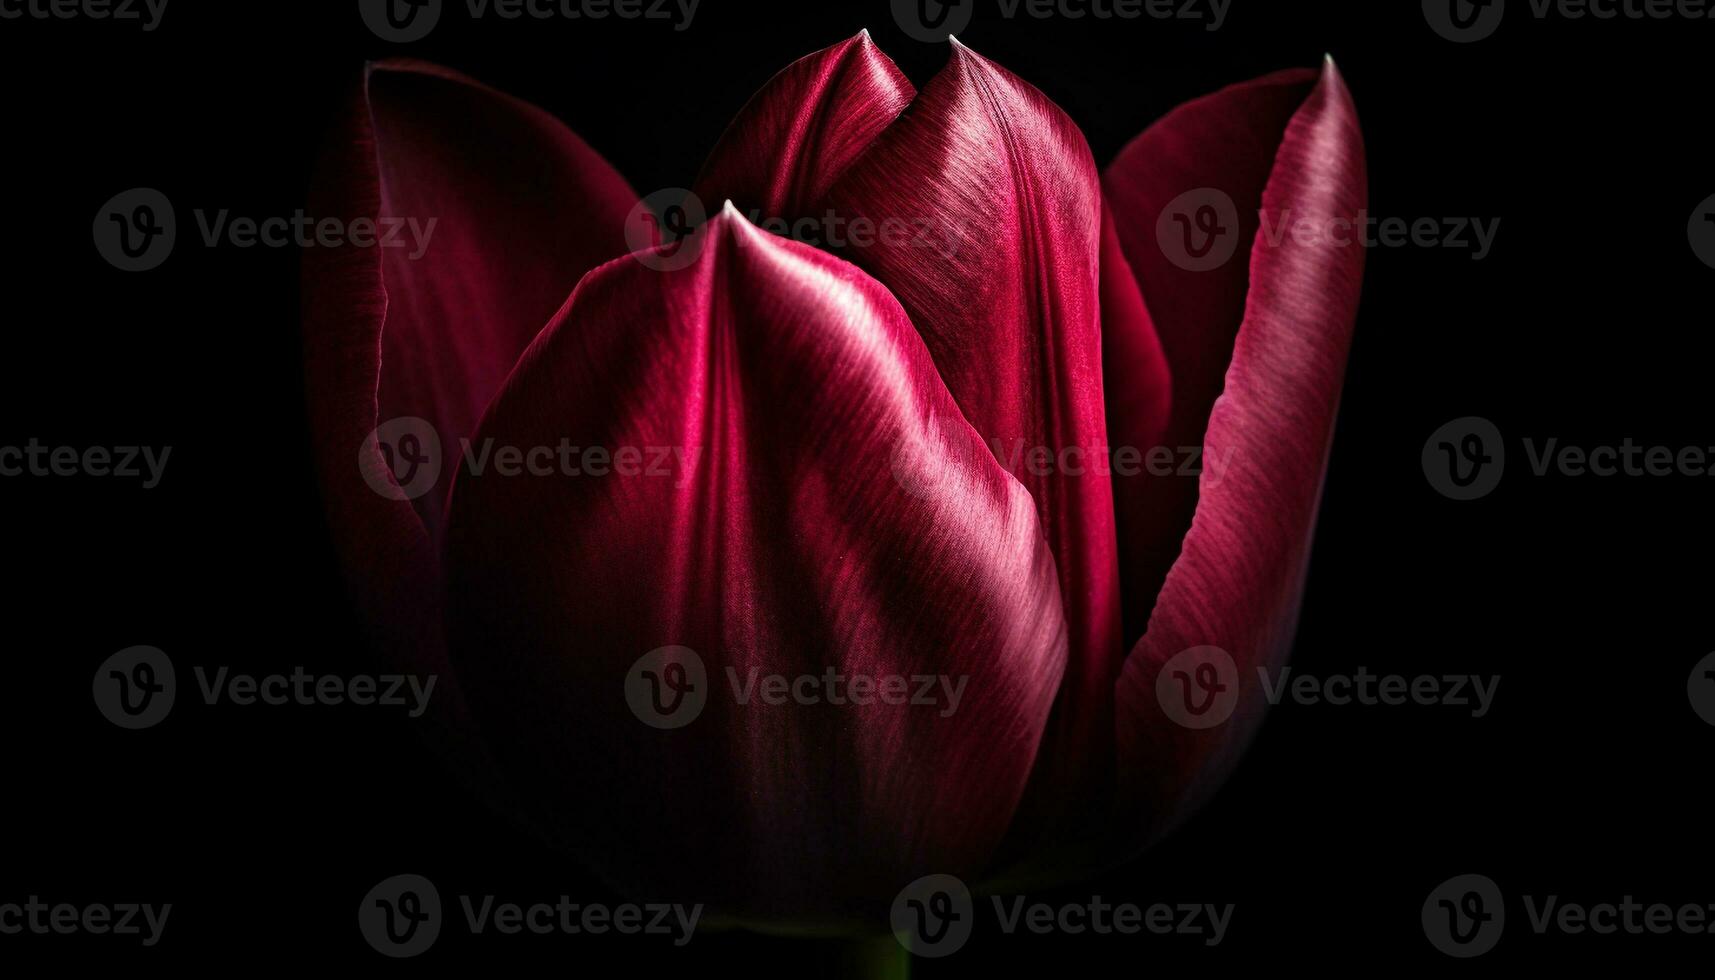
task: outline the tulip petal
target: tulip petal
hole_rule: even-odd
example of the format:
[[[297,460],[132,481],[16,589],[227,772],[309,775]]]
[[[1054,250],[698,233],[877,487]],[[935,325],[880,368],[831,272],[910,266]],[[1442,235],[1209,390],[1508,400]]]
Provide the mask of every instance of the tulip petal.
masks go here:
[[[1222,390],[1248,295],[1248,248],[1259,230],[1258,209],[1284,131],[1315,85],[1315,72],[1292,69],[1231,87],[1179,107],[1129,144],[1102,174],[1124,255],[1134,271],[1173,377],[1171,409],[1159,444],[1173,453],[1202,445],[1212,406]],[[1198,500],[1197,480],[1174,476],[1117,481],[1116,489],[1127,646],[1141,637],[1165,576],[1178,556]],[[1236,219],[1219,241],[1205,242],[1200,229],[1175,227],[1168,207],[1198,208],[1219,201],[1234,202],[1221,219]],[[1231,258],[1212,267],[1187,267],[1191,247],[1229,247]],[[1162,236],[1194,236],[1189,245]],[[1130,433],[1115,433],[1123,442]]]
[[[1128,657],[1118,689],[1120,762],[1124,805],[1141,842],[1164,832],[1216,788],[1260,721],[1265,702],[1258,672],[1282,664],[1293,633],[1360,290],[1364,255],[1357,244],[1256,235],[1248,252],[1248,282],[1236,283],[1243,299],[1219,298],[1215,284],[1156,302],[1163,289],[1184,287],[1199,274],[1233,286],[1231,275],[1167,270],[1150,239],[1162,204],[1187,187],[1212,186],[1228,191],[1244,209],[1253,171],[1234,155],[1244,149],[1269,161],[1265,184],[1257,197],[1267,228],[1301,220],[1325,229],[1358,219],[1367,195],[1364,157],[1355,108],[1332,62],[1308,85],[1283,75],[1219,94],[1169,116],[1141,147],[1123,155],[1107,176],[1120,227],[1175,370],[1175,427],[1194,409],[1221,347],[1222,313],[1242,303],[1239,327],[1199,445],[1224,466],[1201,477],[1194,516],[1141,640]],[[1276,149],[1269,136],[1273,107],[1298,98]],[[1215,333],[1194,350],[1190,338],[1197,327]],[[1211,684],[1197,679],[1204,664]]]
[[[376,421],[415,416],[432,424],[444,447],[466,437],[522,351],[589,268],[628,251],[623,234],[625,217],[637,200],[623,179],[573,133],[546,113],[438,66],[400,59],[370,65],[336,147],[337,162],[317,189],[318,202],[332,216],[414,221],[425,233],[405,246],[309,250],[306,274],[311,354],[337,358],[336,371],[309,377],[322,439],[343,471]],[[432,536],[440,521],[445,487],[415,499],[418,516]]]
[[[1117,555],[1111,487],[1106,470],[1099,268],[1102,203],[1098,175],[1079,129],[1038,90],[954,40],[949,64],[834,187],[829,199],[839,216],[874,232],[873,240],[842,251],[892,290],[922,334],[948,389],[996,456],[1032,493],[1058,565],[1071,640],[1067,678],[1044,750],[1041,796],[1076,808],[1111,772],[1113,687],[1121,660]]]
[[[623,222],[635,199],[623,180],[572,133],[539,110],[434,65],[400,60],[368,65],[336,124],[311,188],[308,212],[318,219],[379,219],[383,236],[390,218],[418,222],[393,244],[306,247],[302,265],[308,413],[324,501],[346,575],[380,652],[393,668],[437,677],[426,733],[461,776],[481,783],[486,766],[466,729],[460,690],[447,662],[441,628],[438,534],[452,458],[525,346],[560,305],[585,270],[624,251]],[[405,488],[371,436],[382,423],[409,418],[399,432],[422,441],[415,455],[431,460]]]
[[[872,41],[867,30],[853,38],[807,56],[785,68],[756,93],[730,125],[706,163],[694,189],[704,201],[730,200],[743,211],[769,217],[810,217],[822,205],[830,187],[909,104],[916,91],[891,60]]]
[[[1127,641],[1141,637],[1159,584],[1159,575],[1141,583],[1134,582],[1139,562],[1128,560],[1150,545],[1159,532],[1160,516],[1147,483],[1161,478],[1162,471],[1149,454],[1164,444],[1171,419],[1173,384],[1167,358],[1129,262],[1124,254],[1111,214],[1104,212],[1101,251],[1101,292],[1104,389],[1106,393],[1108,428],[1114,455],[1114,501],[1121,560],[1120,573]]]
[[[480,424],[478,452],[566,447],[576,469],[600,446],[612,470],[577,475],[541,454],[542,475],[513,477],[467,464],[450,499],[447,560],[455,663],[472,682],[474,711],[512,779],[594,865],[631,893],[704,900],[727,912],[804,922],[883,910],[902,884],[923,873],[980,868],[1002,834],[1026,783],[1067,657],[1054,564],[1029,494],[988,456],[942,384],[916,331],[889,292],[856,268],[821,251],[757,231],[730,204],[685,245],[701,250],[691,264],[655,263],[662,249],[615,261],[592,273],[533,344]],[[763,703],[763,676],[826,676],[944,676],[965,687],[959,704]],[[677,719],[664,687],[644,709],[623,696],[645,653],[667,646],[689,648],[705,668],[703,705],[680,727],[660,731],[642,718]]]
[[[623,180],[573,134],[543,112],[437,66],[402,60],[370,64],[331,141],[311,194],[311,212],[319,218],[417,221],[420,235],[403,246],[307,248],[304,259],[306,368],[312,429],[329,514],[359,596],[387,634],[433,645],[432,582],[446,478],[428,492],[385,494],[363,477],[396,475],[379,457],[360,466],[360,452],[379,423],[406,416],[426,420],[446,456],[452,456],[523,349],[589,267],[624,252],[623,221],[635,199]]]

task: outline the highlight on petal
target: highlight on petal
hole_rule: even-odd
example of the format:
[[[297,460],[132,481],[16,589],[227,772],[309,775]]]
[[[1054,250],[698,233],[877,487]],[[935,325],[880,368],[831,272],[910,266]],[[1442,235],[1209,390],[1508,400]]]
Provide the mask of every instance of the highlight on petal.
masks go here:
[[[694,264],[662,270],[628,258],[596,269],[532,345],[486,415],[450,500],[447,560],[455,664],[471,680],[473,710],[506,774],[569,845],[628,892],[705,901],[727,913],[801,922],[882,916],[900,885],[928,872],[977,870],[989,859],[1023,791],[1068,656],[1055,567],[1029,494],[983,451],[902,309],[883,286],[844,261],[755,229],[730,205],[703,228]],[[877,693],[896,678],[937,678],[937,704],[884,703]]]
[[[737,115],[706,162],[694,189],[703,201],[731,200],[744,212],[771,218],[805,217],[822,207],[829,188],[909,104],[916,91],[892,61],[874,44],[866,30],[855,37],[802,58],[781,71],[762,88]]]
[[[622,221],[635,200],[624,181],[577,137],[542,111],[436,66],[410,61],[386,61],[366,67],[332,134],[311,189],[308,210],[316,219],[375,220],[379,245],[305,248],[302,265],[307,399],[317,466],[331,527],[348,580],[385,656],[399,668],[439,676],[432,710],[441,723],[443,746],[464,754],[470,740],[446,735],[461,717],[457,691],[446,662],[440,625],[438,539],[451,459],[523,349],[564,300],[585,271],[623,251]]]
[[[954,40],[949,63],[834,187],[829,201],[841,218],[875,227],[904,227],[920,231],[841,252],[889,287],[909,313],[955,400],[997,459],[1031,491],[1056,559],[1071,637],[1067,678],[1045,746],[1033,801],[1022,823],[1035,829],[1054,821],[1047,809],[1083,810],[1110,777],[1112,750],[1111,700],[1121,658],[1117,564],[1101,361],[1100,246],[1102,203],[1097,172],[1082,133],[1043,93]]]
[[[1326,238],[1255,234],[1255,229],[1302,221],[1319,228],[1351,227],[1366,203],[1366,170],[1356,111],[1331,61],[1317,79],[1277,76],[1221,93],[1172,114],[1117,161],[1107,177],[1123,236],[1175,371],[1174,427],[1186,425],[1205,396],[1213,403],[1198,444],[1221,465],[1201,477],[1193,518],[1141,639],[1128,657],[1118,689],[1121,798],[1137,844],[1165,832],[1218,786],[1260,720],[1265,704],[1258,672],[1278,669],[1291,643],[1361,285],[1363,247]],[[1244,221],[1255,236],[1248,251],[1248,282],[1234,280],[1224,271],[1175,273],[1150,242],[1160,209],[1189,187],[1221,187],[1245,208],[1258,171],[1267,172],[1257,198],[1262,216]],[[1241,303],[1242,312],[1222,381],[1210,381],[1224,324],[1219,317]],[[1280,105],[1297,100],[1275,148],[1268,133]],[[1189,296],[1156,297],[1201,275],[1211,284]],[[1220,282],[1240,289],[1239,299],[1217,295]],[[1192,342],[1198,326],[1217,335]]]

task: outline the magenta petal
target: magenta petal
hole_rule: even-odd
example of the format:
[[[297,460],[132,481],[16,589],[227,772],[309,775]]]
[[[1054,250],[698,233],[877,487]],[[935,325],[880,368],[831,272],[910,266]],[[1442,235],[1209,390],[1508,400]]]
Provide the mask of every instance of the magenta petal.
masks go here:
[[[402,246],[306,248],[303,272],[307,385],[312,431],[325,496],[344,562],[367,612],[400,649],[433,651],[438,643],[434,606],[436,537],[450,473],[434,484],[384,494],[396,481],[369,438],[379,424],[404,417],[422,418],[431,431],[411,434],[439,441],[443,463],[452,458],[523,349],[590,267],[624,251],[623,222],[635,199],[623,180],[579,139],[545,113],[434,65],[387,61],[367,68],[324,157],[311,193],[311,213],[318,218],[415,220],[421,235],[402,234]]]
[[[1138,207],[1171,199],[1180,187],[1227,187],[1243,210],[1251,171],[1233,156],[1241,149],[1272,162],[1259,202],[1271,228],[1290,218],[1328,229],[1357,219],[1367,197],[1365,162],[1355,108],[1331,61],[1285,126],[1277,148],[1268,140],[1269,111],[1297,88],[1280,77],[1225,92],[1173,114],[1141,142],[1154,152],[1128,151],[1107,176],[1124,236],[1175,368],[1175,420],[1206,379],[1197,374],[1218,358],[1217,339],[1205,339],[1206,350],[1191,350],[1192,322],[1168,322],[1201,309],[1210,316],[1242,301],[1242,319],[1200,443],[1208,455],[1227,462],[1218,479],[1202,477],[1194,519],[1159,596],[1146,634],[1128,657],[1118,691],[1122,789],[1137,835],[1159,834],[1218,785],[1266,707],[1257,671],[1282,664],[1294,631],[1307,558],[1359,296],[1364,256],[1361,245],[1256,237],[1241,300],[1219,298],[1212,286],[1194,297],[1170,296],[1157,303],[1158,283],[1187,281],[1166,271],[1141,240],[1152,235],[1159,210]],[[1230,661],[1206,649],[1190,658],[1209,664],[1236,695],[1224,705],[1195,680],[1197,666],[1182,659],[1166,673],[1162,667],[1187,650],[1217,647]],[[1196,707],[1233,714],[1217,725],[1218,715],[1186,713],[1181,701],[1190,682]],[[1213,283],[1231,278],[1206,272]]]
[[[569,446],[579,467],[601,446],[612,470],[574,474],[543,455],[541,476],[462,469],[449,508],[448,558],[456,664],[472,683],[475,713],[513,779],[589,860],[634,893],[705,900],[728,912],[815,921],[885,904],[903,883],[931,870],[970,874],[987,860],[1023,791],[1067,656],[1054,565],[1028,493],[981,450],[903,310],[881,285],[838,258],[758,231],[729,206],[693,240],[700,256],[686,268],[653,272],[649,255],[620,259],[593,272],[523,358],[478,429],[477,451]],[[750,674],[821,677],[830,668],[843,677],[945,675],[966,686],[959,706],[739,703]],[[703,707],[682,727],[662,731],[642,721],[624,695],[641,656],[668,645],[692,649],[705,669]]]
[[[1114,499],[1121,560],[1120,573],[1127,639],[1141,636],[1161,579],[1141,569],[1134,557],[1153,545],[1160,532],[1161,514],[1155,509],[1156,496],[1146,484],[1159,478],[1147,466],[1152,450],[1163,445],[1171,416],[1173,385],[1167,359],[1131,267],[1124,254],[1110,214],[1104,213],[1101,253],[1101,294],[1103,345],[1103,371],[1109,435],[1115,452]],[[1140,583],[1133,578],[1140,575],[1146,579]]]
[[[1179,107],[1129,144],[1103,173],[1103,182],[1124,254],[1135,273],[1173,378],[1171,409],[1159,444],[1174,452],[1201,446],[1212,406],[1222,389],[1248,295],[1248,251],[1259,229],[1258,209],[1284,131],[1315,85],[1315,72],[1293,69],[1234,86]],[[1139,639],[1169,568],[1176,559],[1197,504],[1197,480],[1176,477],[1140,478],[1116,481],[1127,645]],[[1194,208],[1225,195],[1237,223],[1221,239],[1234,247],[1231,259],[1212,268],[1186,268],[1183,251],[1164,249],[1160,234],[1180,232],[1163,213],[1177,201],[1189,200]],[[1115,433],[1123,443],[1131,433]]]
[[[570,132],[543,112],[433,65],[389,61],[366,68],[330,139],[311,189],[308,212],[317,219],[413,219],[423,234],[400,236],[405,246],[312,248],[303,251],[303,290],[307,400],[320,483],[344,570],[381,651],[396,669],[438,676],[428,734],[462,775],[481,782],[485,766],[465,727],[461,694],[448,666],[441,629],[438,530],[459,439],[470,434],[482,409],[524,348],[590,267],[625,250],[621,225],[635,200],[621,178]],[[406,434],[423,442],[414,455],[432,456],[432,438],[441,450],[403,489],[371,436],[380,424],[411,416],[385,433],[389,441]]]
[[[1112,759],[1111,698],[1121,656],[1117,570],[1112,491],[1106,470],[1099,267],[1102,202],[1097,173],[1082,133],[1043,93],[955,41],[950,62],[923,90],[910,108],[835,187],[829,198],[840,216],[877,231],[873,243],[844,252],[896,294],[922,335],[950,392],[999,460],[1031,490],[1057,561],[1071,639],[1067,678],[1043,755],[1043,793],[1076,808],[1092,783],[1105,779]]]
[[[756,94],[733,121],[705,165],[694,189],[708,205],[730,199],[746,213],[754,210],[764,217],[806,217],[821,206],[830,187],[909,104],[916,91],[865,31],[855,37],[804,57],[781,71]]]

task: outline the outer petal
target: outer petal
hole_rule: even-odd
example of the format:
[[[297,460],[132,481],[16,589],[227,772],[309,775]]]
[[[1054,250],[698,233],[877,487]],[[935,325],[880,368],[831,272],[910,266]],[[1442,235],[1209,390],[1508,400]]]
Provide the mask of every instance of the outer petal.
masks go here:
[[[1295,69],[1231,87],[1178,108],[1125,147],[1102,177],[1124,254],[1135,273],[1173,377],[1171,408],[1159,444],[1175,451],[1201,446],[1215,399],[1221,393],[1247,299],[1249,246],[1259,231],[1258,210],[1284,131],[1315,85],[1316,73]],[[1141,637],[1165,576],[1178,555],[1198,500],[1197,480],[1175,477],[1117,479],[1115,500],[1120,536],[1127,645]],[[1174,239],[1164,248],[1162,235],[1201,235],[1201,230],[1177,228],[1166,209],[1195,209],[1221,199],[1230,200],[1236,220],[1212,246],[1230,248],[1232,258],[1212,268],[1187,268],[1187,254]],[[1116,430],[1116,441],[1152,449],[1145,432]],[[1117,425],[1135,416],[1128,412],[1111,414]],[[1108,364],[1110,387],[1116,386],[1113,363]]]
[[[866,30],[853,38],[807,56],[784,69],[762,88],[736,117],[706,162],[695,189],[705,202],[729,199],[745,212],[756,211],[767,217],[807,217],[823,205],[829,188],[909,104],[916,91],[890,59],[875,46]]]
[[[1067,678],[1044,754],[1041,800],[1078,809],[1108,776],[1112,759],[1111,700],[1121,656],[1116,550],[1111,486],[1107,477],[1099,293],[1101,190],[1087,144],[1076,126],[1038,90],[954,41],[951,60],[905,113],[835,187],[830,198],[839,215],[876,232],[873,247],[853,247],[847,254],[894,291],[922,334],[952,395],[1003,464],[1031,490],[1058,563],[1072,643]]]
[[[806,921],[881,911],[902,883],[926,872],[980,867],[1002,833],[1023,790],[1067,655],[1053,562],[1028,494],[979,448],[904,312],[881,285],[840,260],[754,229],[730,206],[705,227],[695,264],[660,274],[629,258],[593,272],[526,354],[481,425],[478,447],[605,447],[616,468],[627,446],[656,461],[654,446],[674,450],[670,471],[519,477],[461,471],[450,507],[448,561],[457,666],[472,678],[476,713],[511,778],[593,863],[635,893],[703,899],[726,911]],[[754,675],[826,675],[846,677],[945,675],[966,686],[958,706],[740,703]],[[663,731],[639,721],[623,693],[644,653],[669,644],[693,649],[706,667],[706,702],[687,726]]]
[[[437,538],[450,471],[437,478],[424,469],[406,491],[383,494],[398,483],[370,435],[380,423],[407,416],[427,420],[449,461],[522,350],[591,266],[624,251],[623,220],[635,200],[623,180],[573,134],[543,112],[433,65],[392,60],[367,67],[321,161],[307,210],[317,219],[411,219],[421,236],[401,235],[406,247],[310,247],[304,251],[303,271],[307,399],[318,469],[335,541],[354,591],[383,651],[399,668],[440,677],[431,709],[441,724],[430,731],[445,751],[464,758],[475,749],[469,738],[452,736],[464,717],[441,637]],[[480,777],[481,765],[467,760],[458,769]]]
[[[1141,834],[1159,834],[1215,788],[1254,729],[1265,706],[1257,669],[1272,670],[1283,661],[1295,627],[1307,557],[1360,290],[1364,254],[1358,245],[1258,236],[1249,254],[1249,286],[1223,387],[1213,406],[1202,443],[1208,455],[1228,461],[1219,479],[1203,476],[1194,519],[1157,602],[1146,633],[1126,662],[1118,692],[1121,769],[1126,802]],[[1300,219],[1328,229],[1358,218],[1368,191],[1356,111],[1331,61],[1286,126],[1260,200],[1269,228]],[[1165,160],[1180,165],[1220,161],[1238,145],[1264,145],[1268,118],[1256,114],[1258,91],[1241,87],[1168,117],[1157,145],[1178,150]],[[1186,650],[1212,645],[1231,657],[1231,670],[1214,656],[1215,681],[1232,688],[1234,712],[1226,722],[1202,729],[1203,719],[1169,707],[1191,690],[1196,705],[1225,709],[1188,663],[1164,672],[1163,666]],[[1168,326],[1149,276],[1148,250],[1134,257],[1171,356],[1190,325]],[[1129,152],[1109,175],[1110,187],[1145,187],[1158,178],[1141,173],[1152,161]],[[1153,229],[1155,215],[1121,208],[1119,217]],[[1213,169],[1214,180],[1247,174]],[[1259,130],[1243,140],[1235,135],[1247,125]],[[1258,83],[1266,88],[1292,85],[1277,79]],[[1154,195],[1172,197],[1171,183]]]

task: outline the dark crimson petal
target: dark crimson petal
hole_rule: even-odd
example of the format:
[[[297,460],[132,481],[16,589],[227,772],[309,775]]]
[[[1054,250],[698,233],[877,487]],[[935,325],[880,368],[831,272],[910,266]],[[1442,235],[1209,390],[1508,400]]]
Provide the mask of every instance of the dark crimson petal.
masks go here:
[[[310,196],[314,218],[406,220],[435,223],[422,252],[407,233],[404,247],[309,247],[304,254],[305,339],[310,409],[321,475],[339,537],[364,589],[413,591],[397,582],[426,567],[448,480],[409,503],[388,499],[364,481],[358,452],[379,422],[415,416],[430,423],[447,457],[453,456],[525,346],[589,268],[624,251],[623,221],[636,199],[619,176],[570,131],[542,111],[434,65],[390,60],[369,66],[330,144]]]
[[[1106,469],[1099,268],[1102,202],[1097,173],[1082,133],[1044,94],[954,40],[949,64],[833,189],[830,200],[840,216],[875,232],[872,243],[844,252],[892,290],[912,317],[957,403],[1003,464],[1031,490],[1057,561],[1071,639],[1067,678],[1044,749],[1041,798],[1077,808],[1092,785],[1107,777],[1112,757],[1112,695],[1122,654],[1112,490]]]
[[[1241,323],[1201,443],[1210,457],[1226,461],[1218,479],[1206,472],[1183,549],[1167,577],[1145,634],[1127,660],[1118,691],[1122,786],[1135,835],[1158,835],[1214,790],[1254,730],[1265,706],[1258,669],[1273,671],[1283,662],[1295,628],[1307,560],[1360,291],[1365,250],[1355,242],[1300,240],[1288,234],[1277,241],[1259,235],[1251,248]],[[1150,143],[1163,149],[1160,157],[1128,153],[1109,176],[1110,188],[1142,189],[1156,183],[1155,168],[1169,163],[1167,184],[1152,194],[1115,195],[1120,227],[1153,229],[1158,212],[1133,210],[1138,201],[1170,199],[1183,186],[1227,186],[1239,201],[1247,200],[1235,182],[1250,176],[1231,156],[1244,146],[1273,162],[1259,201],[1269,227],[1301,221],[1320,229],[1352,228],[1366,204],[1367,180],[1357,114],[1342,80],[1330,61],[1285,128],[1277,150],[1267,142],[1268,108],[1297,84],[1278,77],[1214,97],[1166,119],[1167,132]],[[1183,351],[1190,324],[1167,327],[1162,309],[1189,311],[1183,296],[1158,304],[1148,270],[1161,271],[1144,249],[1133,257],[1171,357]],[[1231,718],[1212,727],[1197,727],[1220,716],[1187,710],[1182,700],[1189,689],[1197,708],[1225,709],[1210,686],[1196,680],[1199,664],[1209,664],[1215,682],[1230,687]],[[1210,292],[1203,297],[1211,314],[1228,307]],[[1175,381],[1195,371],[1175,364]],[[1209,168],[1193,178],[1199,159]]]
[[[1023,792],[1067,657],[1054,565],[1028,493],[981,449],[904,312],[882,286],[842,260],[755,229],[729,205],[690,242],[702,253],[686,267],[654,272],[667,251],[643,252],[594,271],[525,355],[479,427],[478,451],[553,447],[580,475],[538,451],[539,476],[463,469],[450,502],[447,561],[456,665],[472,682],[474,711],[508,773],[581,853],[631,893],[704,900],[727,912],[804,922],[884,912],[901,885],[927,872],[971,873],[986,862]],[[967,686],[955,713],[922,704],[741,704],[735,693],[751,675],[821,676],[830,669],[845,677],[946,675]],[[692,649],[706,668],[701,711],[682,727],[661,731],[640,719],[678,717],[627,702],[626,682],[643,683],[639,657],[668,645]],[[584,472],[598,446],[614,469]],[[673,705],[667,687],[647,692]],[[652,683],[671,679],[661,662]]]
[[[1282,134],[1317,82],[1315,72],[1294,69],[1237,85],[1178,107],[1127,146],[1103,173],[1103,183],[1126,259],[1134,271],[1173,378],[1171,410],[1159,444],[1173,452],[1202,446],[1211,408],[1221,392],[1248,294],[1248,252],[1259,229],[1258,210]],[[1196,479],[1142,478],[1115,481],[1125,603],[1125,641],[1128,646],[1141,637],[1161,585],[1178,554],[1198,501]],[[1232,258],[1212,268],[1187,268],[1188,251],[1162,245],[1161,234],[1192,233],[1172,224],[1169,204],[1194,210],[1224,195],[1238,219],[1220,241],[1232,249]],[[1122,442],[1131,434],[1116,433]]]
[[[1114,499],[1121,560],[1120,572],[1127,636],[1141,636],[1159,581],[1159,576],[1139,585],[1132,578],[1140,573],[1134,556],[1151,545],[1160,531],[1160,517],[1148,483],[1158,479],[1160,470],[1152,461],[1149,453],[1164,444],[1173,400],[1173,383],[1166,356],[1130,265],[1123,253],[1111,214],[1104,212],[1101,251],[1101,297],[1103,332],[1103,371],[1109,433],[1114,455]]]
[[[421,256],[411,247],[309,247],[303,254],[303,287],[307,398],[318,471],[335,540],[358,601],[386,652],[400,668],[440,676],[432,708],[446,726],[459,724],[457,689],[448,673],[440,627],[437,540],[452,459],[522,350],[590,267],[624,251],[623,222],[635,199],[623,180],[569,130],[539,110],[434,65],[391,60],[367,67],[333,132],[311,190],[308,211],[316,219],[411,219],[436,222]],[[379,424],[402,417],[422,418],[429,428],[404,424],[426,456],[430,434],[439,441],[445,473],[419,470],[408,500],[370,435]],[[446,744],[462,753],[469,740],[461,736]]]
[[[742,211],[768,217],[810,217],[822,206],[829,188],[911,101],[916,91],[891,60],[875,46],[867,32],[802,58],[777,74],[756,94],[733,121],[703,168],[695,189],[706,204],[731,199]]]

